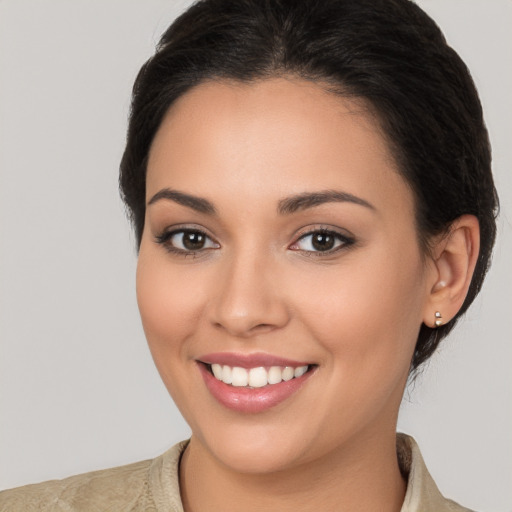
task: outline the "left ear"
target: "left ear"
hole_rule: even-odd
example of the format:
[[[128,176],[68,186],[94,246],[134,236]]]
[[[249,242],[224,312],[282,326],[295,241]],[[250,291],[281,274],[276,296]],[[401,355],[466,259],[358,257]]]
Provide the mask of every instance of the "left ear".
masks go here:
[[[472,278],[479,252],[480,240],[479,222],[474,215],[463,215],[453,222],[447,234],[439,238],[432,249],[432,277],[429,283],[429,296],[425,306],[423,322],[428,326],[433,327],[448,323],[457,313],[465,300]]]

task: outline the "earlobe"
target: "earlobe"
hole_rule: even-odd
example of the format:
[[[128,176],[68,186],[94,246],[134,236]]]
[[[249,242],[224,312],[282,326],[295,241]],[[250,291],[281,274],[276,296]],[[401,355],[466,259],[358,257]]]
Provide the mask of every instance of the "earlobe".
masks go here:
[[[454,221],[447,234],[440,238],[433,249],[434,276],[424,314],[424,324],[434,328],[447,323],[456,315],[465,300],[472,278],[479,252],[480,233],[478,219],[472,215],[464,215]]]

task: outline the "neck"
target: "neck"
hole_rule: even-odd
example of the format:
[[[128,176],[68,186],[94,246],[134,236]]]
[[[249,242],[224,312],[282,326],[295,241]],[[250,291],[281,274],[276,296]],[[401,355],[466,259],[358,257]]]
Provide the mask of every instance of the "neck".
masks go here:
[[[403,502],[406,486],[399,469],[396,453],[396,439],[394,430],[385,436],[368,435],[352,441],[349,448],[341,448],[324,456],[291,468],[267,474],[239,473],[227,467],[202,446],[200,442],[193,437],[182,459],[180,470],[180,485],[185,512],[201,512],[209,510],[221,510],[225,512],[239,511],[243,507],[244,512],[267,510],[304,512],[316,510],[399,512]]]

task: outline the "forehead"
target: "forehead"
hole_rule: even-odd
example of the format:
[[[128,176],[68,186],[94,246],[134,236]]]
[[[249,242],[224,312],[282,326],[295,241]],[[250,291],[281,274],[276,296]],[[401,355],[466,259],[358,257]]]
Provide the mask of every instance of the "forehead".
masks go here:
[[[363,197],[374,194],[380,195],[382,199],[388,194],[402,193],[408,203],[411,198],[408,188],[399,174],[387,142],[373,113],[363,100],[345,98],[329,92],[319,85],[304,80],[279,78],[245,84],[230,82],[208,82],[197,86],[177,100],[165,117],[151,147],[148,165],[148,197],[164,187],[184,188],[206,196],[214,194],[217,189],[227,187],[248,198],[260,196],[275,197],[312,190],[342,188],[351,193]]]

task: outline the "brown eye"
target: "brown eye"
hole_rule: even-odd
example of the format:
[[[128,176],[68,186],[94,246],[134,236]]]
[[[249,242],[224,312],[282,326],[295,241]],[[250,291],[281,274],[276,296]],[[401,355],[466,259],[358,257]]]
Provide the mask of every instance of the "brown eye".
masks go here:
[[[318,232],[312,235],[311,243],[314,249],[318,251],[324,251],[331,250],[335,245],[336,240],[334,236],[329,233]]]
[[[172,231],[156,237],[157,242],[167,247],[171,251],[181,253],[192,253],[204,250],[219,248],[219,244],[213,241],[210,237],[200,230],[186,229],[182,229],[180,230]]]
[[[345,247],[353,244],[354,240],[337,232],[328,230],[316,230],[304,235],[290,247],[290,249],[310,253],[327,253],[334,252]]]
[[[193,251],[202,249],[204,246],[206,241],[206,237],[203,233],[195,231],[186,231],[180,235],[182,239],[181,243],[185,249]]]

